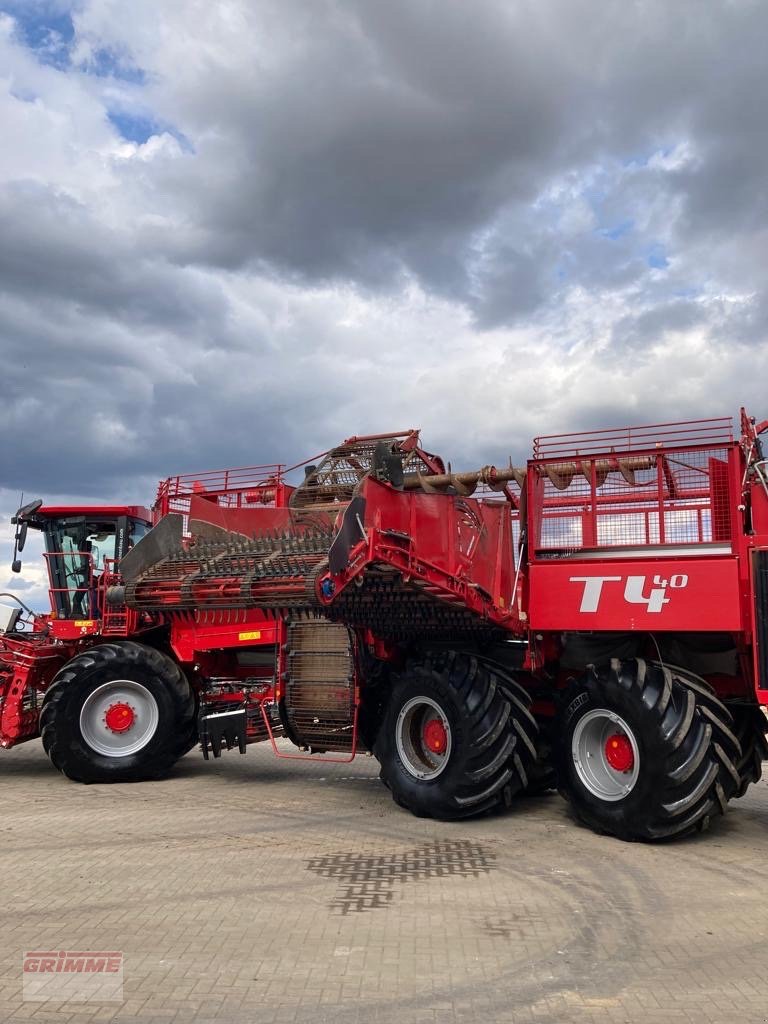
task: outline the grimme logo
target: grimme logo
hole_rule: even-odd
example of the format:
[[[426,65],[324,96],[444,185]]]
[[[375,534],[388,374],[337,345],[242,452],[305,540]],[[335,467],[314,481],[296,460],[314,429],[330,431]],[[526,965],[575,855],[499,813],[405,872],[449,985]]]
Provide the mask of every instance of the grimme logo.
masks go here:
[[[111,951],[55,951],[27,951],[23,953],[23,999],[28,1000],[46,1000],[51,999],[85,1001],[123,1001],[123,953]]]
[[[688,586],[689,577],[684,574],[674,574],[667,578],[658,573],[649,579],[647,575],[609,576],[571,576],[570,582],[584,584],[579,612],[591,613],[598,612],[605,585],[624,584],[623,599],[627,604],[645,604],[647,613],[660,613],[671,600],[667,595],[667,589],[682,589]],[[620,592],[617,587],[608,586],[609,600],[615,600]]]

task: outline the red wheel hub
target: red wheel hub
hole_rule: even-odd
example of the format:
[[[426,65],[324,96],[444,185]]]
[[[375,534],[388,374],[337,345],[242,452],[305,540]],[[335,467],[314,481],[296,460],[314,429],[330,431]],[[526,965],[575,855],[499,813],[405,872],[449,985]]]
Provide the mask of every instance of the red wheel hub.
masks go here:
[[[105,716],[105,723],[108,729],[115,733],[121,733],[130,729],[133,725],[135,721],[135,714],[133,708],[128,704],[124,702],[116,702],[107,709]]]
[[[612,769],[622,773],[630,771],[634,766],[634,754],[630,741],[624,733],[615,733],[608,737],[605,744],[605,758]]]
[[[428,750],[437,754],[442,754],[446,752],[448,738],[447,731],[443,722],[438,719],[430,719],[425,725],[423,731],[423,737],[424,743]]]

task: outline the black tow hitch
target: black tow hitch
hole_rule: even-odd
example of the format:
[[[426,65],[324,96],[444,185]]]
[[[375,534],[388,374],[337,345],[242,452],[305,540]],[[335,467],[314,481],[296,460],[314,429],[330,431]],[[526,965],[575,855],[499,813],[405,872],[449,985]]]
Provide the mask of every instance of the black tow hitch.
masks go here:
[[[228,751],[236,747],[242,755],[246,752],[246,707],[242,707],[230,710],[214,711],[201,710],[198,719],[198,733],[204,758],[209,760],[209,752],[213,753],[214,758],[220,758],[223,746],[225,744]]]

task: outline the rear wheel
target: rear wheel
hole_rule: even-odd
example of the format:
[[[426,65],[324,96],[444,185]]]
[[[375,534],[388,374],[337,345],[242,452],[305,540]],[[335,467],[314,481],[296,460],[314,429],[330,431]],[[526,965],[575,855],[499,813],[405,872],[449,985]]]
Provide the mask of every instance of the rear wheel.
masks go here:
[[[516,695],[513,702],[505,696],[500,676],[476,657],[451,651],[411,663],[394,679],[394,685],[373,750],[381,763],[381,778],[391,791],[395,802],[420,816],[449,820],[476,815],[507,805],[524,788],[535,757],[536,725],[523,699]]]
[[[678,666],[669,666],[674,673],[682,677],[688,686],[694,689],[700,702],[708,709],[712,721],[722,718],[724,707],[727,718],[727,724],[739,741],[740,755],[735,765],[739,778],[739,784],[734,798],[743,796],[751,784],[758,782],[762,774],[762,762],[768,758],[768,740],[765,735],[768,730],[768,720],[758,704],[730,702],[725,706],[720,702],[710,684],[702,677],[686,668]]]
[[[73,658],[58,674],[46,694],[40,720],[43,745],[54,765],[72,780],[86,783],[135,781],[161,777],[189,749],[195,728],[195,703],[193,694],[177,663],[159,651],[133,642],[100,645]]]
[[[578,818],[594,829],[627,840],[650,840],[674,837],[705,826],[713,815],[724,813],[728,800],[738,792],[739,778],[736,766],[741,754],[729,712],[713,693],[671,669],[641,659],[613,660],[609,666],[591,669],[567,692],[560,717],[559,785]]]
[[[768,730],[768,720],[760,705],[731,705],[730,709],[734,720],[734,730],[741,744],[741,756],[737,764],[740,781],[737,797],[743,796],[751,784],[758,782],[761,778],[763,761],[768,760],[768,740],[765,735]]]

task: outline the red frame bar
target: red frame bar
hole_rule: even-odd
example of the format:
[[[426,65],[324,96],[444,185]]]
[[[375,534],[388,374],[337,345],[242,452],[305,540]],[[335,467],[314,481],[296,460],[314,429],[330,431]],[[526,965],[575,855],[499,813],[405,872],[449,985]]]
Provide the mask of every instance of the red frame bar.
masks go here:
[[[342,764],[349,763],[355,758],[357,752],[359,697],[356,687],[355,692],[355,707],[353,721],[352,746],[348,756],[344,757],[328,757],[317,754],[288,754],[280,752],[277,747],[276,742],[266,710],[266,701],[260,702],[262,715],[271,745],[273,753],[277,758],[306,761],[315,761],[319,763],[338,763]]]
[[[733,420],[730,416],[706,419],[597,430],[565,434],[542,435],[535,438],[533,444],[534,459],[603,454],[615,455],[620,451],[636,454],[643,449],[657,451],[661,448],[695,445],[707,447],[731,444],[734,440]]]

